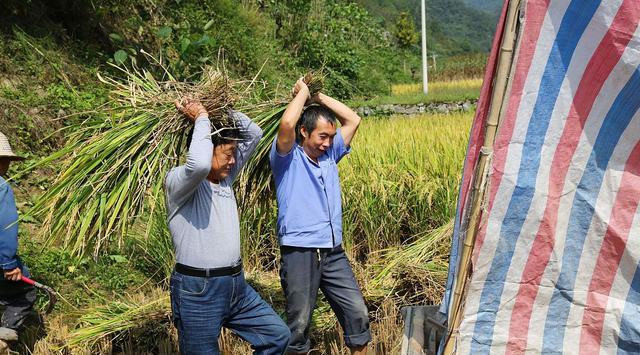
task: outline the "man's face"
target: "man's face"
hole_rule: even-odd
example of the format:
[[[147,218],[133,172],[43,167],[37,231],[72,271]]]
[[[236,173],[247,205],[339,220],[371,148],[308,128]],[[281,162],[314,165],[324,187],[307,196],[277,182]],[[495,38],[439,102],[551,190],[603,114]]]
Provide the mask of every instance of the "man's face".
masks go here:
[[[309,157],[316,160],[323,154],[324,154],[331,145],[336,134],[337,130],[336,125],[320,116],[316,123],[316,128],[309,134],[304,127],[301,127],[301,132],[304,138],[302,145],[304,150]]]
[[[11,160],[9,158],[1,157],[0,158],[0,176],[6,176],[6,175],[8,171]]]
[[[211,170],[209,176],[212,179],[218,181],[222,180],[229,176],[232,168],[236,162],[235,158],[235,154],[237,147],[237,142],[226,144],[222,144],[215,146],[212,159]]]

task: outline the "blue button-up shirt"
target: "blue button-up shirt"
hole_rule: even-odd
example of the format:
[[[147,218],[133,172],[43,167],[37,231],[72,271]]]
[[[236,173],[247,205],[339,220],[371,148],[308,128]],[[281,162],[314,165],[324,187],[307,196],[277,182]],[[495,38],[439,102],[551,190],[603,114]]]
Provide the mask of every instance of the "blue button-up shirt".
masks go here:
[[[295,144],[289,153],[281,155],[277,152],[276,147],[277,137],[273,142],[270,154],[270,162],[276,187],[278,207],[278,234],[281,245],[289,246],[315,248],[331,248],[339,245],[342,241],[342,213],[340,184],[337,165],[341,158],[351,151],[345,144],[339,128],[331,146],[323,155],[319,157],[317,163],[311,160],[304,152],[301,146]]]
[[[18,215],[13,192],[9,184],[0,176],[0,268],[6,270],[12,270],[19,266],[18,260],[16,256],[18,243]]]

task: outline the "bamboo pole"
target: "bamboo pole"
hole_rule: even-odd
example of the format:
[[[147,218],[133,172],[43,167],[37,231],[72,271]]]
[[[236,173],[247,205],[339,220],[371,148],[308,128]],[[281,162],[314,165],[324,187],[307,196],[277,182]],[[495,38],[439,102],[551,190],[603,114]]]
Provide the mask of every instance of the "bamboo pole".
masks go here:
[[[512,67],[513,52],[517,39],[517,31],[521,0],[510,0],[508,6],[505,30],[501,45],[495,78],[495,83],[491,97],[491,101],[483,143],[474,174],[474,182],[470,196],[471,208],[461,255],[459,260],[457,281],[454,288],[452,306],[449,311],[449,330],[444,349],[444,354],[454,354],[456,350],[456,343],[458,336],[458,328],[462,320],[464,304],[463,299],[471,271],[471,258],[481,214],[481,210],[485,197],[485,190],[496,133],[502,115],[503,109],[508,98],[506,94]]]

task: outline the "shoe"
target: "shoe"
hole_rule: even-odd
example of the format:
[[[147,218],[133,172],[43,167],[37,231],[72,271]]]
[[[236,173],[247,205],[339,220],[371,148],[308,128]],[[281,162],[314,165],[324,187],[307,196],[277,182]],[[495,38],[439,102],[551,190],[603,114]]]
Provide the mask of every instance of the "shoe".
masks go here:
[[[7,341],[17,341],[18,339],[18,334],[15,330],[8,328],[4,327],[0,327],[0,340]]]

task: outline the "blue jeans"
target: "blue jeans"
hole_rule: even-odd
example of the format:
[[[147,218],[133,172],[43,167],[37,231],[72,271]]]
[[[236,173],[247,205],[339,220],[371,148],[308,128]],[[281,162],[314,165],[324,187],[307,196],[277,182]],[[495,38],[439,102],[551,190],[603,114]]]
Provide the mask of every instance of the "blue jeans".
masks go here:
[[[309,351],[311,343],[309,339],[310,323],[315,306],[318,290],[321,289],[338,319],[344,333],[344,340],[346,345],[351,348],[356,348],[367,344],[371,339],[367,308],[349,262],[342,247],[338,246],[332,249],[318,249],[281,246],[281,268],[280,273],[282,286],[286,297],[286,305],[287,323],[291,332],[291,340],[287,351],[297,353],[305,353]]]
[[[291,334],[283,321],[246,281],[242,272],[232,276],[208,277],[197,277],[184,275],[173,271],[170,283],[173,320],[177,329],[181,354],[219,354],[218,338],[223,326],[230,329],[236,334],[251,344],[255,354],[284,354]]]

